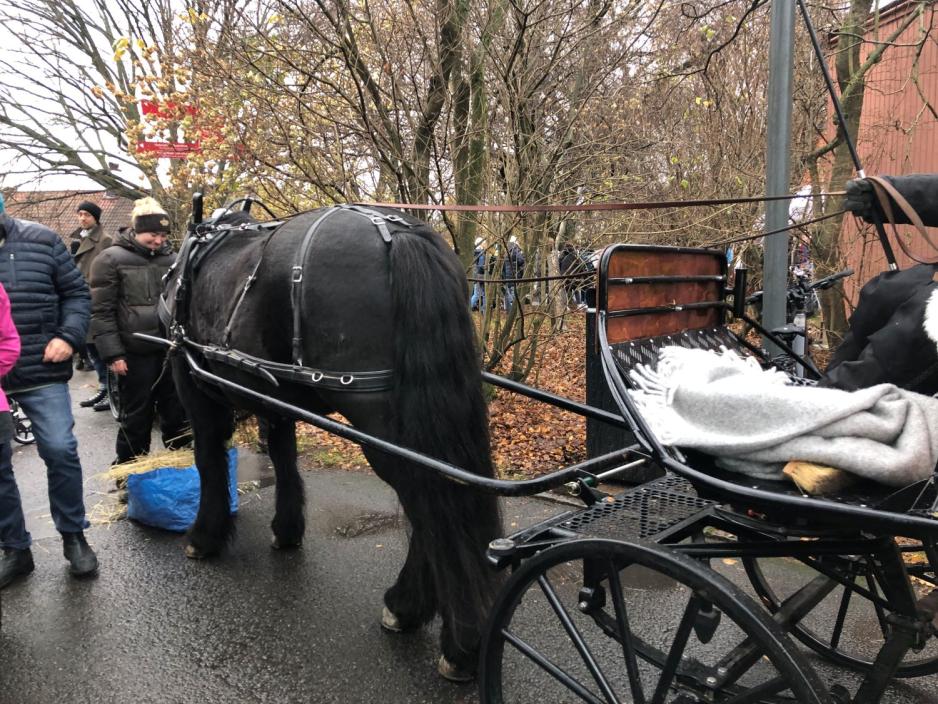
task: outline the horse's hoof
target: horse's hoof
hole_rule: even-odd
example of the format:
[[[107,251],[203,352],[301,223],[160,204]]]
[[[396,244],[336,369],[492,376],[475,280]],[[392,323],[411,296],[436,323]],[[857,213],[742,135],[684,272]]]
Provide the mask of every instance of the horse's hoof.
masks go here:
[[[464,683],[473,681],[475,678],[475,673],[464,669],[452,663],[442,654],[438,663],[438,671],[441,676],[449,681],[457,683]]]
[[[298,548],[302,546],[302,539],[298,539],[294,541],[290,541],[282,540],[276,536],[274,536],[271,542],[272,548],[279,550],[292,549]]]
[[[205,559],[207,556],[207,554],[190,544],[185,546],[185,556],[190,559],[199,560]]]
[[[389,632],[396,633],[401,633],[405,630],[398,617],[385,606],[382,613],[380,624],[383,629]]]

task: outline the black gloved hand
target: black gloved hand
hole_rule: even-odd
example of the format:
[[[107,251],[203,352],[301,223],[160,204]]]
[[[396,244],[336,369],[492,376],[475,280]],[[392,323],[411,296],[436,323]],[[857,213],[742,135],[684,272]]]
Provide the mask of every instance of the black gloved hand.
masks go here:
[[[878,208],[876,201],[872,183],[866,179],[854,179],[847,182],[846,187],[846,194],[844,202],[845,209],[862,218],[866,221],[872,223],[874,208]]]
[[[911,208],[915,210],[921,218],[925,226],[938,227],[938,174],[912,174],[900,176],[883,176],[907,201]],[[844,207],[857,215],[867,222],[874,223],[874,213],[879,215],[881,222],[886,222],[886,218],[881,206],[873,190],[873,184],[867,179],[856,179],[847,182]],[[901,207],[890,197],[895,224],[909,224],[910,220]]]

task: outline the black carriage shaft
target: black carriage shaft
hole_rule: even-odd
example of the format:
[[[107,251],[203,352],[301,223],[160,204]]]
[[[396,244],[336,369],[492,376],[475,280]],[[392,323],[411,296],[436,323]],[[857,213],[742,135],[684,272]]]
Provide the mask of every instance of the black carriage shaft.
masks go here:
[[[528,397],[577,414],[619,427],[628,429],[629,425],[620,415],[580,403],[564,397],[515,381],[487,372],[483,372],[482,377],[485,382]]]
[[[595,472],[620,464],[634,450],[635,446],[626,447],[579,463],[550,474],[527,480],[499,480],[480,476],[453,465],[371,435],[329,418],[289,404],[248,388],[203,369],[190,352],[185,351],[186,360],[193,374],[199,379],[242,395],[329,432],[367,447],[372,447],[435,471],[454,482],[472,486],[481,490],[506,496],[524,496],[536,494],[576,480],[592,481]]]

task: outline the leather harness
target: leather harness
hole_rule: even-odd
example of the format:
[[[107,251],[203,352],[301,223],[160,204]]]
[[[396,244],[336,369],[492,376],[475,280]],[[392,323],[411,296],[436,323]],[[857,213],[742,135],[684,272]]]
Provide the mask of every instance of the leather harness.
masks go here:
[[[393,370],[357,371],[352,372],[318,369],[304,366],[302,358],[303,343],[301,329],[304,311],[302,289],[306,259],[323,223],[339,212],[353,212],[369,220],[388,247],[392,246],[394,230],[411,229],[413,225],[400,216],[381,212],[361,205],[348,204],[327,208],[307,228],[291,269],[292,339],[290,364],[265,360],[230,347],[230,334],[242,304],[257,278],[267,246],[285,221],[279,221],[207,228],[203,231],[196,230],[183,242],[176,261],[164,280],[169,281],[175,271],[179,271],[172,307],[166,299],[167,291],[160,298],[158,310],[160,319],[169,331],[172,345],[178,348],[181,344],[197,351],[206,359],[222,363],[261,378],[276,387],[283,380],[325,390],[369,392],[385,391],[391,388]],[[197,343],[188,337],[185,328],[189,321],[189,309],[192,281],[210,254],[235,232],[247,230],[270,230],[257,261],[244,283],[226,325],[223,345]]]

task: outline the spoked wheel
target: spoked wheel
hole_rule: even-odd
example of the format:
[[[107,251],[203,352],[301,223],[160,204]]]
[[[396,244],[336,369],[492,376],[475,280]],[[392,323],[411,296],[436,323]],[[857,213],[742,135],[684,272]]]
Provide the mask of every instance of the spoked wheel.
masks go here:
[[[120,401],[119,378],[114,372],[108,369],[106,382],[108,394],[108,401],[111,414],[115,420],[119,420],[121,410]]]
[[[494,608],[483,647],[480,680],[482,701],[491,704],[557,701],[671,703],[746,701],[779,704],[826,701],[825,687],[793,643],[756,603],[724,578],[698,562],[661,546],[602,540],[578,540],[557,545],[525,561],[508,582]]]
[[[834,663],[863,672],[871,670],[876,656],[884,644],[890,628],[889,619],[891,612],[878,571],[872,566],[868,557],[830,558],[826,564],[827,569],[840,575],[842,581],[826,579],[826,588],[830,590],[821,602],[788,631],[800,641],[823,657]],[[743,564],[754,589],[770,612],[777,612],[784,600],[813,580],[823,580],[823,576],[806,563],[787,558],[743,558]],[[938,673],[938,638],[930,638],[922,650],[908,652],[895,673],[895,677],[916,677]]]
[[[30,444],[35,443],[36,439],[32,429],[32,422],[26,415],[14,400],[10,399],[9,403],[14,425],[14,437],[15,441],[21,444]]]

